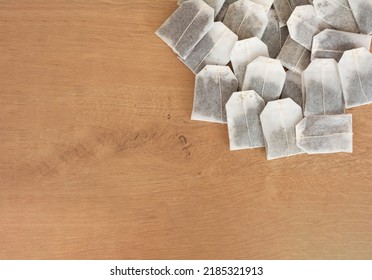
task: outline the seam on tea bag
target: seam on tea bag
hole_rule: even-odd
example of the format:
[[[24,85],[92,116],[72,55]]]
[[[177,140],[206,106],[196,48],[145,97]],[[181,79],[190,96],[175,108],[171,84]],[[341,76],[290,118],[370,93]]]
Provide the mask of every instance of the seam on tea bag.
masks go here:
[[[307,49],[304,48],[300,57],[297,61],[295,65],[295,69],[299,68],[298,67],[299,62],[301,61]]]
[[[320,30],[308,22],[303,19],[299,17],[293,13],[291,16],[293,16],[297,18],[299,22],[300,22],[308,26],[313,28],[314,29],[315,29],[320,32],[322,31]]]
[[[332,50],[320,49],[314,48],[313,47],[312,52],[320,51],[329,52],[340,53],[344,53],[344,51]]]
[[[241,98],[242,102],[243,108],[245,120],[247,128],[248,135],[250,143],[251,148],[253,145],[250,132],[249,127],[249,125],[246,112],[246,106],[244,101],[246,100],[243,98],[243,94]]]
[[[356,70],[359,82],[361,89],[362,92],[366,100],[366,102],[369,102],[369,100],[365,93],[363,86],[361,82],[361,80],[359,72],[359,65],[357,59],[356,60],[355,50],[352,51],[354,62],[355,62]]]
[[[220,99],[220,117],[222,123],[223,121],[223,112],[222,97],[221,82],[220,75],[219,66],[217,66],[217,76],[219,89]]]
[[[323,112],[324,116],[326,114],[325,103],[325,96],[324,81],[324,64],[322,61],[321,66],[321,75],[322,91],[322,98],[323,108]]]
[[[327,135],[311,136],[307,136],[297,137],[295,138],[301,140],[306,139],[319,138],[330,137],[337,136],[354,134],[351,132],[344,132],[342,133],[336,133]]]
[[[248,10],[244,15],[243,20],[242,20],[240,25],[237,31],[237,35],[239,38],[239,35],[241,28],[243,24],[246,19],[247,16],[250,11]]]
[[[352,10],[338,1],[336,0],[331,0],[329,1],[334,2],[338,4],[348,10],[350,11]]]
[[[271,65],[271,62],[268,58],[266,61],[266,66],[264,80],[262,89],[261,94],[261,96],[264,100],[264,93],[266,82],[268,72]]]
[[[201,61],[197,66],[195,69],[198,69],[209,55],[214,51],[217,45],[219,45],[226,34],[229,30],[228,31],[227,27],[221,36],[211,49],[204,57]]]
[[[286,128],[284,124],[283,118],[282,111],[281,101],[280,100],[278,101],[279,105],[279,111],[281,124],[284,130],[286,138],[287,148],[286,153],[288,158],[289,154],[289,141]]]
[[[179,43],[190,27],[199,15],[207,6],[209,7],[205,2],[204,8],[203,6],[200,10],[195,16],[186,28],[176,43],[174,47],[175,49]]]

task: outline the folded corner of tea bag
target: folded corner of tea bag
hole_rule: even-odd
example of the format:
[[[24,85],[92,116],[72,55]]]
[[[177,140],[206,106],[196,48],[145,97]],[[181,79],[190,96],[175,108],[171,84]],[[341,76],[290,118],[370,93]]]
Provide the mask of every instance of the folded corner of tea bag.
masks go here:
[[[296,145],[308,154],[321,154],[338,153],[342,152],[349,153],[353,153],[353,142],[352,119],[352,114],[347,114],[343,115],[315,115],[306,117],[296,125]]]
[[[226,105],[227,120],[230,145],[230,150],[237,150],[259,148],[265,146],[260,118],[260,115],[265,106],[264,100],[254,91],[245,91],[243,92],[237,92],[233,93]]]

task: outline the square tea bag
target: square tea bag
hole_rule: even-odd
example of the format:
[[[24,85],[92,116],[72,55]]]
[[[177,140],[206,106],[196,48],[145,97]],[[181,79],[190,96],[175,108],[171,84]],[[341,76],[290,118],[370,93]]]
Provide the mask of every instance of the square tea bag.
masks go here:
[[[339,62],[338,66],[344,97],[346,105],[346,108],[350,108],[363,105],[372,104],[372,55],[367,49],[363,48],[358,48],[350,51],[346,51]]]
[[[370,50],[371,40],[371,36],[346,32],[339,31],[335,30],[326,29],[313,37],[312,60],[319,58],[333,58],[338,62],[345,51],[357,48],[363,47]]]
[[[303,106],[302,85],[302,80],[301,76],[289,70],[289,71],[286,72],[286,80],[283,89],[281,97],[281,99],[290,98],[300,106],[302,107]]]
[[[349,5],[348,0],[314,0],[314,7],[318,16],[337,30],[351,32],[356,33],[360,33],[356,23],[352,12]]]
[[[172,48],[173,51],[183,59],[186,59],[197,44],[213,26],[214,16],[214,10],[202,0],[188,0],[179,7],[165,22],[156,32],[159,37]]]
[[[279,99],[285,82],[286,74],[284,69],[282,65],[279,60],[277,60],[265,57],[259,57],[247,66],[246,72],[242,88],[243,91],[252,90],[256,91],[266,102]]]
[[[227,66],[222,66],[208,65],[196,75],[196,76],[193,111],[191,119],[195,120],[219,123],[226,123],[227,121],[225,105],[234,91],[236,93],[238,86],[238,82],[231,69]]]
[[[260,39],[256,38],[258,37],[254,37],[249,39],[238,41],[235,45],[230,55],[232,66],[239,83],[238,89],[241,90],[243,83],[246,71],[247,65],[253,61],[260,56],[269,57],[268,48]]]
[[[231,51],[238,39],[237,35],[234,33],[221,22],[215,22],[212,28],[203,38],[196,46],[184,62],[195,74],[199,73],[206,65],[227,65],[230,60],[230,55]]]
[[[288,29],[286,26],[281,27],[278,17],[275,10],[271,9],[268,13],[268,24],[263,35],[261,40],[267,45],[270,57],[272,58],[276,58],[280,52],[289,34]]]
[[[313,37],[324,29],[330,28],[332,27],[321,19],[317,17],[314,7],[311,5],[297,6],[287,22],[289,33],[292,39],[301,45],[311,51]]]
[[[315,59],[303,73],[302,77],[303,87],[304,111],[304,116],[315,115],[324,115],[345,114],[345,107],[343,97],[343,93],[340,80],[337,63],[334,59]]]
[[[296,127],[296,136],[297,146],[307,153],[310,154],[318,154],[337,153],[341,152],[352,153],[353,149],[352,117],[351,113],[346,115],[311,116],[310,116],[303,119]]]
[[[295,126],[303,119],[302,108],[291,99],[287,98],[282,100],[274,101],[268,103],[260,116],[264,136],[266,145],[267,159],[270,160],[291,156],[304,153],[301,149],[297,147],[296,142]]]
[[[228,10],[224,19],[224,24],[231,29],[234,33],[238,35],[239,40],[247,39],[252,37],[256,37],[261,38],[263,34],[268,23],[268,19],[267,14],[265,10],[262,5],[253,2],[248,0],[240,0],[230,5]]]
[[[283,65],[285,67],[297,74],[301,75],[302,73],[308,66],[310,64],[311,52],[296,42],[288,36],[286,41],[277,58]]]
[[[230,143],[230,150],[237,150],[264,147],[264,141],[260,119],[260,115],[265,106],[264,100],[254,91],[246,91],[244,92],[235,92],[230,98],[226,105],[228,128]]]
[[[368,0],[348,0],[351,10],[358,26],[362,34],[371,34],[372,32],[372,1]]]

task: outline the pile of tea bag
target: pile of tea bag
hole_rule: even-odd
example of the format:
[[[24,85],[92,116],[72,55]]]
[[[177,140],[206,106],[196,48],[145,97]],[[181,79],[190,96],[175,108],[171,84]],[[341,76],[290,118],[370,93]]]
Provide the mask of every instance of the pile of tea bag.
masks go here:
[[[178,0],[179,7],[155,33],[169,46],[178,57],[196,76],[192,120],[226,124],[231,150],[251,149],[265,147],[268,160],[303,154],[351,153],[353,149],[352,115],[346,113],[346,109],[372,104],[372,56],[370,52],[372,27],[372,0]]]

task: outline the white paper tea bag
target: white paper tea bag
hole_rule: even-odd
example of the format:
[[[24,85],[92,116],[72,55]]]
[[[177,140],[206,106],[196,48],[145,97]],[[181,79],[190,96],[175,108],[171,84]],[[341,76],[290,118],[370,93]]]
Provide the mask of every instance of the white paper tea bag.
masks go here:
[[[234,33],[238,35],[239,40],[247,39],[252,37],[256,37],[261,38],[263,34],[268,23],[268,19],[267,14],[264,9],[262,5],[253,2],[248,0],[240,0],[230,5],[228,10],[224,19],[224,24],[231,29]]]
[[[268,24],[263,35],[261,40],[267,45],[269,52],[270,57],[272,58],[276,58],[280,52],[280,51],[284,44],[289,33],[288,30],[289,29],[285,26],[281,27],[280,23],[275,10],[271,9],[268,13]]]
[[[188,0],[179,7],[165,22],[155,33],[166,43],[170,46],[175,53],[179,55],[182,59],[186,59],[193,49],[197,44],[213,26],[214,16],[214,10],[207,4],[201,0]]]
[[[236,150],[257,148],[265,146],[262,129],[260,118],[260,115],[265,106],[264,100],[254,91],[246,91],[242,92],[235,92],[230,98],[226,105],[227,120],[230,143],[230,150]]]
[[[345,51],[357,48],[363,47],[370,50],[371,40],[371,36],[340,31],[327,29],[313,37],[312,60],[319,58],[333,58],[338,62],[344,52]]]
[[[281,99],[290,98],[300,106],[302,107],[303,103],[302,88],[302,81],[301,76],[289,70],[289,71],[286,72],[286,78],[281,97]]]
[[[339,75],[337,62],[333,59],[315,59],[302,74],[303,93],[304,105],[304,116],[315,115],[326,115],[345,114],[345,108],[341,83]]]
[[[217,15],[220,11],[222,7],[224,4],[225,0],[203,0],[203,1],[215,10],[215,15]],[[178,0],[177,4],[180,5],[189,0]]]
[[[279,19],[279,21],[283,24],[281,25],[286,25],[288,20],[292,13],[294,9],[298,6],[304,5],[308,5],[310,1],[306,0],[274,0],[274,7],[278,15]]]
[[[237,35],[234,33],[221,22],[215,22],[212,28],[203,38],[196,46],[184,62],[195,74],[199,73],[206,65],[227,65],[230,60],[230,55],[231,51],[238,39]]]
[[[254,37],[249,39],[238,41],[235,45],[230,55],[232,66],[235,74],[239,82],[239,86],[238,89],[241,90],[243,83],[246,71],[247,65],[253,61],[260,56],[268,57],[269,55],[267,46],[259,39],[256,37]]]
[[[302,108],[291,99],[285,99],[269,102],[263,111],[260,116],[265,142],[267,155],[267,159],[270,160],[291,156],[304,153],[301,149],[297,147],[296,142],[295,126],[303,119]]]
[[[251,1],[261,5],[263,6],[267,14],[268,11],[269,13],[269,11],[271,8],[273,4],[274,0],[251,0]]]
[[[239,0],[226,0],[223,5],[215,20],[218,21],[223,21],[227,12],[228,9],[231,4],[238,1]]]
[[[348,2],[352,11],[353,15],[360,30],[362,34],[371,34],[372,32],[372,1],[368,0],[348,0]]]
[[[256,91],[264,100],[266,102],[279,99],[285,82],[286,74],[284,69],[282,65],[279,60],[260,56],[247,66],[245,77],[242,88],[243,91],[252,90]]]
[[[290,70],[300,75],[307,67],[310,64],[311,52],[296,42],[288,36],[285,43],[278,56],[277,59],[280,60],[283,65]]]
[[[353,49],[344,53],[338,65],[339,72],[345,100],[346,108],[350,108],[363,105],[372,104],[372,55],[367,49],[363,48]]]
[[[314,7],[311,5],[297,6],[288,20],[287,24],[290,36],[294,40],[301,45],[311,51],[313,37],[324,29],[330,28],[332,27],[317,16]]]
[[[227,66],[208,65],[196,75],[196,76],[193,111],[191,119],[194,120],[205,121],[219,123],[225,123],[227,122],[225,105],[234,91],[236,93],[238,86],[238,82],[231,69]]]
[[[322,154],[346,152],[347,153],[352,153],[353,149],[352,114],[348,114],[346,115],[311,116],[310,116],[303,119],[296,127],[296,136],[297,146],[307,153],[310,154]]]
[[[356,23],[348,2],[348,0],[314,0],[314,7],[319,18],[323,19],[326,22],[338,30],[356,33],[360,33]]]

